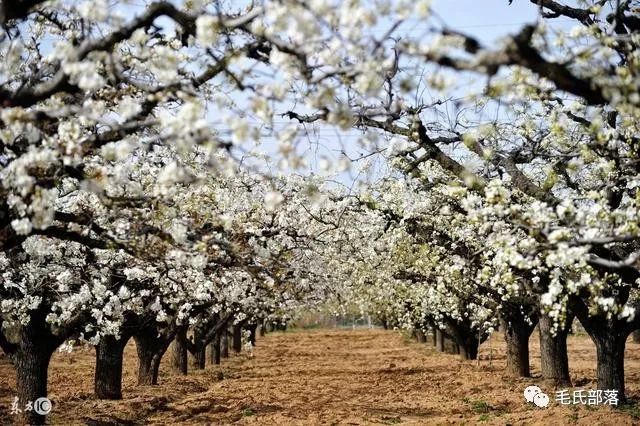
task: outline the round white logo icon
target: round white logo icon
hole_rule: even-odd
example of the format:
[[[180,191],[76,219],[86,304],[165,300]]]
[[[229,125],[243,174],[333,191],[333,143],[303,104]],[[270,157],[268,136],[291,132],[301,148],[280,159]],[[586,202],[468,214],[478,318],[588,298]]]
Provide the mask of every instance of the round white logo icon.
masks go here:
[[[549,403],[549,396],[541,392],[535,395],[533,401],[535,405],[541,408],[543,408],[547,407]]]
[[[52,408],[52,406],[51,402],[48,398],[44,397],[39,397],[33,404],[33,408],[34,412],[40,415],[46,415],[50,413]]]
[[[534,400],[535,395],[542,392],[542,390],[537,386],[532,385],[527,387],[524,392],[524,396],[527,402],[533,402]]]
[[[542,392],[542,390],[537,386],[533,385],[527,387],[524,391],[524,396],[527,402],[533,403],[537,406],[541,408],[546,408],[549,404],[549,396]]]

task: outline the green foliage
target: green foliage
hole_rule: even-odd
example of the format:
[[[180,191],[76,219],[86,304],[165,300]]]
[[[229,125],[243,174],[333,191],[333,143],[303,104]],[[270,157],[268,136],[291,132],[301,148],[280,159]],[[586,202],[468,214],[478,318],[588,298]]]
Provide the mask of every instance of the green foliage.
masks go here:
[[[486,401],[478,400],[472,400],[474,401],[470,401],[471,407],[474,412],[479,414],[482,413],[486,413],[490,412],[492,408]]]
[[[398,424],[402,422],[401,418],[398,416],[383,416],[381,419],[384,424],[390,424],[388,425],[394,424]]]

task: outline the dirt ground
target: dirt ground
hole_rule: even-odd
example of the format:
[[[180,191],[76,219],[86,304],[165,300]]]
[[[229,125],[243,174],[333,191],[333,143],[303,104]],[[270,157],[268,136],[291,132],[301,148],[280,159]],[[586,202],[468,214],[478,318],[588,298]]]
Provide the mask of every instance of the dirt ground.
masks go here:
[[[155,425],[220,424],[334,424],[349,425],[372,424],[549,424],[605,424],[609,425],[640,424],[640,406],[632,405],[621,408],[582,406],[562,406],[555,402],[554,389],[539,380],[539,360],[537,334],[531,338],[533,379],[516,379],[505,376],[504,344],[499,334],[481,346],[480,361],[460,361],[457,356],[438,353],[429,345],[415,343],[398,332],[369,329],[316,329],[272,333],[259,340],[252,354],[244,353],[223,361],[221,366],[209,366],[204,370],[192,370],[188,376],[175,375],[165,362],[161,367],[160,386],[135,386],[136,360],[134,343],[127,346],[123,389],[124,399],[120,401],[98,401],[92,394],[93,366],[93,350],[80,348],[71,354],[56,354],[50,370],[49,397],[54,402],[50,423],[57,425],[118,425],[151,424]],[[583,389],[595,389],[595,351],[587,336],[571,336],[569,341],[572,376],[575,387]],[[0,416],[3,425],[12,423],[9,411],[15,392],[14,374],[6,359],[0,357]],[[629,394],[635,398],[640,396],[640,345],[629,342],[627,346],[626,378]],[[523,389],[532,384],[539,385],[551,398],[551,407],[542,409],[524,401]]]

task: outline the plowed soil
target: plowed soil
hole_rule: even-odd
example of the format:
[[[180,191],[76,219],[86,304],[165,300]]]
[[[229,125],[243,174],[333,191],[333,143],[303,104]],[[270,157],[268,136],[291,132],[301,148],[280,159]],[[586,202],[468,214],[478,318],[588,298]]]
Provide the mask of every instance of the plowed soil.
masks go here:
[[[640,409],[634,405],[618,408],[606,406],[562,406],[555,402],[554,389],[540,380],[537,334],[531,340],[533,375],[532,379],[517,379],[506,376],[504,350],[501,336],[497,334],[481,348],[480,361],[462,361],[455,355],[438,353],[430,345],[415,343],[398,332],[369,329],[319,329],[273,333],[261,338],[251,354],[243,353],[224,360],[222,366],[209,366],[204,370],[191,370],[188,376],[175,375],[168,364],[170,356],[164,356],[159,386],[135,386],[136,361],[134,343],[127,346],[123,389],[124,399],[120,401],[98,401],[92,393],[94,353],[91,348],[79,348],[71,354],[55,354],[50,371],[50,398],[54,404],[50,420],[55,425],[118,425],[263,424],[293,425],[326,424],[354,425],[367,424],[544,424],[548,425],[569,424],[609,425],[640,424]],[[570,336],[569,341],[572,376],[576,389],[595,389],[595,350],[587,336]],[[0,356],[0,417],[10,425],[13,417],[9,412],[15,391],[14,373],[8,361]],[[632,397],[640,396],[640,345],[629,342],[627,346],[627,388]],[[532,384],[538,385],[552,398],[550,407],[542,409],[525,402],[522,390]]]

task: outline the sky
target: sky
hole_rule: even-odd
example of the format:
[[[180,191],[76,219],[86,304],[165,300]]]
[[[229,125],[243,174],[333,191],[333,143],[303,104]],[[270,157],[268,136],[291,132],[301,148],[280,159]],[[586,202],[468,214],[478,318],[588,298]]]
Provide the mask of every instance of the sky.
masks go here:
[[[510,6],[507,0],[434,0],[433,9],[449,26],[475,36],[486,43],[490,43],[496,39],[516,31],[526,23],[535,22],[537,18],[537,7],[528,0],[514,0]]]

